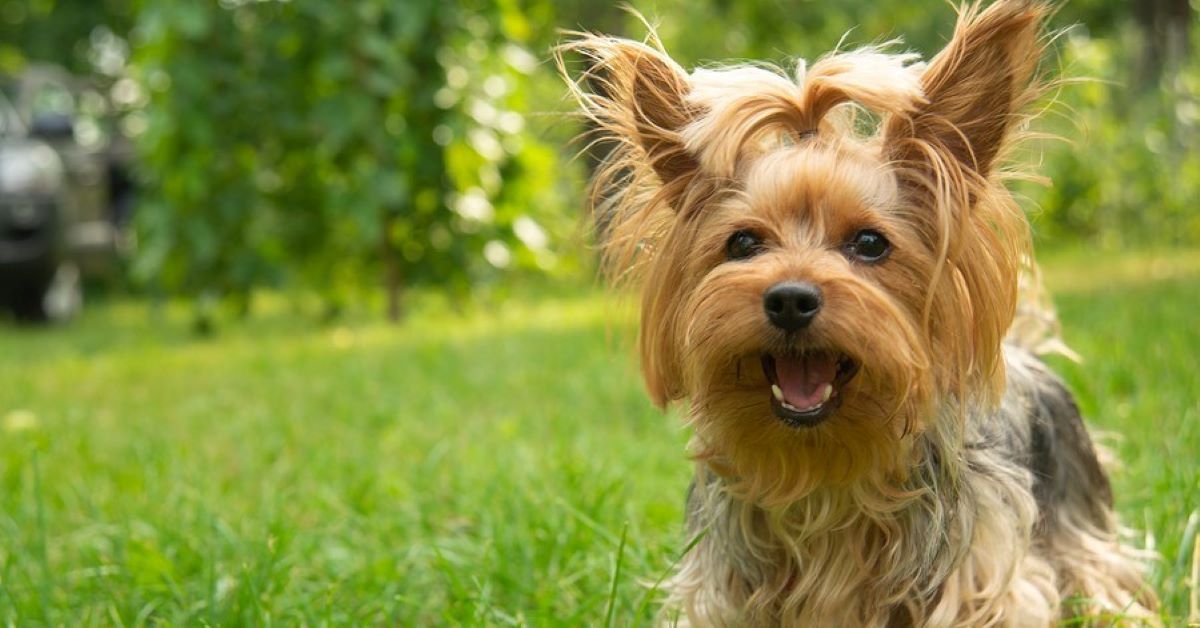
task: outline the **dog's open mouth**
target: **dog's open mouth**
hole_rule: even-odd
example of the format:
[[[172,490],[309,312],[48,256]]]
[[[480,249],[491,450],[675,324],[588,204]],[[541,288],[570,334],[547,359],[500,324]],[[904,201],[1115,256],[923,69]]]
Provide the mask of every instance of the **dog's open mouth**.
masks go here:
[[[792,427],[812,427],[824,421],[841,403],[840,389],[855,376],[858,370],[858,364],[846,355],[830,351],[814,351],[800,354],[781,355],[763,354],[762,359],[763,370],[771,386],[771,404],[775,415],[786,424]]]

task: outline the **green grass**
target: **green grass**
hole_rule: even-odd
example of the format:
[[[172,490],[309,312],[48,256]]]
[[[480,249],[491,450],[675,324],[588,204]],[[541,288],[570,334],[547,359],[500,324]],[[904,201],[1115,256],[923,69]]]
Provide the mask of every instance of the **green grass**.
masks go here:
[[[362,320],[323,328],[277,310],[203,340],[190,336],[184,315],[121,302],[90,309],[78,323],[60,330],[0,330],[0,624],[371,624],[639,624],[651,619],[658,601],[649,589],[685,548],[681,503],[689,475],[678,418],[653,412],[644,397],[631,350],[629,311],[600,294],[582,294],[505,305],[485,314],[419,313],[401,329]],[[1184,527],[1200,503],[1200,317],[1200,254],[1126,256],[1101,262],[1078,253],[1054,259],[1047,268],[1071,345],[1088,359],[1083,366],[1057,361],[1096,426],[1122,435],[1114,444],[1126,466],[1114,480],[1123,518],[1162,553],[1155,581],[1173,618],[1187,617],[1193,540]]]

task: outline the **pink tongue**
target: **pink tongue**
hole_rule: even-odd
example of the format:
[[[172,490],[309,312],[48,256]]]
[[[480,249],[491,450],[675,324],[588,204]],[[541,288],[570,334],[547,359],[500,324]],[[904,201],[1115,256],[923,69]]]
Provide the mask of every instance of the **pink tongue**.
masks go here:
[[[822,395],[825,384],[831,384],[836,376],[837,364],[834,355],[822,353],[801,357],[776,357],[776,373],[781,390],[787,403],[798,409],[806,409],[819,405],[822,401]]]

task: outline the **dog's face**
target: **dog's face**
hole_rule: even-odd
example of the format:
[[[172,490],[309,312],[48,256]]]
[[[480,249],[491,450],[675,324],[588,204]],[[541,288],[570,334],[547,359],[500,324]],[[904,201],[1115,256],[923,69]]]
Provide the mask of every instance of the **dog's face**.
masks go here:
[[[643,321],[643,350],[648,360],[670,354],[672,372],[649,372],[650,377],[668,378],[691,402],[691,417],[706,455],[720,457],[733,474],[771,483],[754,489],[768,493],[813,482],[847,481],[873,466],[895,465],[903,435],[921,430],[935,393],[935,363],[951,343],[941,333],[958,334],[961,330],[928,328],[927,307],[935,281],[937,254],[925,237],[923,220],[915,220],[896,177],[876,146],[848,143],[835,136],[830,143],[815,137],[745,159],[737,176],[690,219],[672,222],[650,270]]]
[[[823,484],[851,482],[871,472],[902,473],[909,460],[905,436],[931,428],[946,407],[992,397],[1002,383],[999,346],[1015,309],[1018,270],[1028,244],[1024,217],[994,176],[994,165],[1019,107],[1033,95],[1031,79],[1040,49],[1035,39],[1040,14],[1021,1],[996,4],[963,29],[928,67],[912,64],[912,57],[866,50],[827,57],[793,79],[755,66],[685,72],[658,49],[622,40],[589,37],[572,45],[595,61],[587,76],[596,91],[578,90],[585,110],[617,148],[598,176],[596,191],[607,227],[606,258],[619,271],[640,265],[643,284],[641,351],[648,388],[658,403],[689,398],[698,454],[764,501],[789,501]],[[881,120],[877,131],[856,133],[852,110],[868,108]]]
[[[672,321],[645,320],[650,342],[670,343],[680,356],[681,384],[692,400],[698,421],[717,423],[700,429],[722,432],[716,440],[728,444],[731,438],[761,439],[764,443],[819,440],[858,441],[876,431],[897,439],[915,418],[913,409],[928,401],[931,347],[923,331],[925,301],[933,274],[932,258],[915,225],[900,212],[899,189],[879,156],[869,151],[814,145],[778,149],[749,163],[736,193],[713,203],[690,223],[680,223],[674,259],[666,263],[686,267],[668,300],[680,303]],[[655,322],[677,333],[657,337]]]

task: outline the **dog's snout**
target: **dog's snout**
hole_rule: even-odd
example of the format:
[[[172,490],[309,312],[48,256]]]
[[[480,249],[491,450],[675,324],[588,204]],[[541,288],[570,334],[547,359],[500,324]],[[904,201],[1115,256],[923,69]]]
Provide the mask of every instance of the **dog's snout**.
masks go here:
[[[818,313],[822,305],[822,295],[819,287],[807,282],[781,282],[772,286],[764,293],[763,302],[767,317],[774,326],[787,332],[792,332],[807,327]]]

